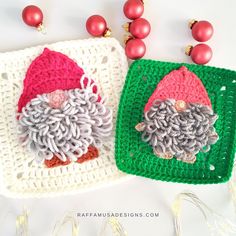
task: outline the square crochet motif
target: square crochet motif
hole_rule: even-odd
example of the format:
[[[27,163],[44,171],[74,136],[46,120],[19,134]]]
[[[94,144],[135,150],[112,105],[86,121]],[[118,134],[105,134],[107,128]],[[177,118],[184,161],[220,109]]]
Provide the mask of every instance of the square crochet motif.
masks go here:
[[[0,156],[0,194],[10,197],[45,197],[72,194],[98,188],[124,180],[130,177],[118,170],[115,161],[114,155],[115,131],[113,129],[111,134],[99,148],[99,157],[92,160],[81,163],[73,162],[67,165],[62,165],[52,168],[48,168],[43,163],[38,163],[34,160],[36,155],[23,147],[17,132],[17,121],[16,117],[19,98],[23,90],[24,80],[28,69],[32,62],[37,57],[42,54],[45,47],[52,51],[60,52],[74,61],[73,63],[67,63],[62,61],[56,65],[66,69],[61,69],[59,74],[54,65],[50,73],[43,68],[43,70],[34,70],[41,75],[49,74],[53,78],[66,78],[71,81],[64,84],[66,86],[76,79],[78,74],[77,69],[75,76],[66,77],[72,70],[72,65],[75,63],[82,68],[87,76],[95,81],[98,86],[98,90],[101,96],[106,95],[107,101],[107,106],[111,108],[113,113],[113,127],[115,127],[118,105],[128,67],[127,60],[123,49],[120,45],[118,41],[113,38],[90,38],[90,39],[66,41],[34,47],[12,52],[0,53],[0,145],[1,149]],[[46,87],[35,87],[40,81],[36,80],[31,87],[31,90],[27,88],[26,99],[30,91],[39,94],[38,90]],[[55,61],[50,57],[45,57],[45,62],[48,67]],[[41,62],[40,67],[45,64]],[[37,75],[32,78],[37,79]],[[45,92],[45,89],[39,91]]]
[[[235,154],[236,142],[236,72],[228,70],[205,66],[201,66],[178,63],[171,63],[148,60],[138,60],[131,65],[122,94],[119,107],[116,130],[116,162],[119,169],[130,174],[138,175],[154,179],[166,181],[196,184],[201,184],[220,183],[225,182],[230,178]],[[142,120],[144,107],[159,82],[162,78],[173,70],[178,69],[183,65],[186,67],[200,78],[206,89],[211,100],[214,112],[218,114],[219,117],[214,126],[219,136],[217,143],[211,146],[211,150],[206,153],[199,152],[197,155],[197,161],[193,164],[186,163],[179,161],[174,158],[170,160],[162,159],[154,155],[151,146],[141,140],[141,134],[135,130],[135,125]]]

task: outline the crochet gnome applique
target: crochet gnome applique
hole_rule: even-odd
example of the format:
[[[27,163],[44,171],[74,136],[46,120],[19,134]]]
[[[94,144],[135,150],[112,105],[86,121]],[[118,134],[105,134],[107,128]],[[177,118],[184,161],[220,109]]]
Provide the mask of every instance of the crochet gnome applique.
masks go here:
[[[18,102],[18,112],[19,136],[23,146],[24,146],[34,153],[37,161],[42,162],[48,167],[55,167],[61,165],[67,165],[72,161],[81,163],[95,158],[100,154],[98,150],[104,139],[111,135],[112,127],[112,110],[105,105],[104,101],[98,93],[98,88],[93,80],[85,76],[83,69],[78,66],[72,59],[61,53],[45,48],[42,54],[33,61],[28,70],[24,82],[24,89]]]
[[[161,158],[167,159],[171,159],[174,157],[178,160],[189,163],[194,163],[196,160],[196,155],[200,152],[208,152],[211,145],[217,142],[218,136],[214,127],[213,126],[218,117],[212,109],[212,105],[205,88],[200,79],[193,73],[189,71],[186,67],[182,66],[179,70],[172,71],[161,80],[145,106],[144,111],[144,120],[135,127],[137,131],[142,132],[142,140],[150,144],[155,155]]]

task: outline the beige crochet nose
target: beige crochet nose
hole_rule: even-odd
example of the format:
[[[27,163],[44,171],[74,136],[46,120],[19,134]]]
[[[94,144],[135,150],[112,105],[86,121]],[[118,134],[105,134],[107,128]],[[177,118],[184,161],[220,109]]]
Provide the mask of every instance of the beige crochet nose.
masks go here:
[[[52,92],[47,95],[48,97],[49,102],[48,102],[50,107],[52,108],[59,109],[61,108],[63,104],[68,98],[68,97],[64,91],[62,90],[56,90]]]
[[[187,107],[187,105],[185,101],[181,100],[177,100],[175,104],[175,107],[177,111],[185,111]]]

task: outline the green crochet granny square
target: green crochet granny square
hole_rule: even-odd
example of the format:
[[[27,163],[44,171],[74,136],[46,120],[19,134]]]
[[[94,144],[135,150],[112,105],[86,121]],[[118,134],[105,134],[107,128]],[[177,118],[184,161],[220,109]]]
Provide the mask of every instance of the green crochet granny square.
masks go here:
[[[236,72],[218,68],[181,63],[172,63],[147,60],[137,60],[131,66],[126,78],[125,84],[120,101],[117,120],[115,149],[116,163],[119,169],[125,172],[154,179],[166,181],[196,184],[209,184],[227,182],[231,176],[236,148]],[[219,139],[216,144],[212,145],[210,151],[206,153],[198,152],[196,162],[192,164],[179,161],[175,158],[169,160],[160,158],[155,155],[150,145],[142,141],[140,133],[136,131],[135,126],[142,120],[144,107],[159,82],[162,78],[173,70],[179,69],[183,65],[198,76],[201,80],[206,89],[212,104],[212,108],[219,117],[214,126],[219,136]]]

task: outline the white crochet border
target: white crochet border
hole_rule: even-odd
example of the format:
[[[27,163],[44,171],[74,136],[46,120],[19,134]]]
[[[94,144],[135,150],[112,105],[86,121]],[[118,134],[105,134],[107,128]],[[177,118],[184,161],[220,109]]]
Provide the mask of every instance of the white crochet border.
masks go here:
[[[119,180],[129,178],[128,176],[117,169],[114,156],[114,130],[111,138],[105,142],[103,147],[99,149],[99,158],[82,164],[74,163],[64,166],[49,169],[35,162],[31,153],[21,146],[16,131],[16,117],[17,103],[23,88],[23,79],[28,68],[33,59],[43,52],[45,47],[65,54],[78,63],[84,70],[88,77],[94,79],[98,87],[99,93],[107,97],[107,105],[111,107],[113,111],[113,124],[115,129],[116,117],[120,95],[128,68],[128,64],[123,49],[118,42],[113,38],[97,38],[95,39],[75,40],[55,43],[12,52],[0,53],[0,155],[0,194],[11,197],[46,197],[78,192],[96,188],[109,184]]]

